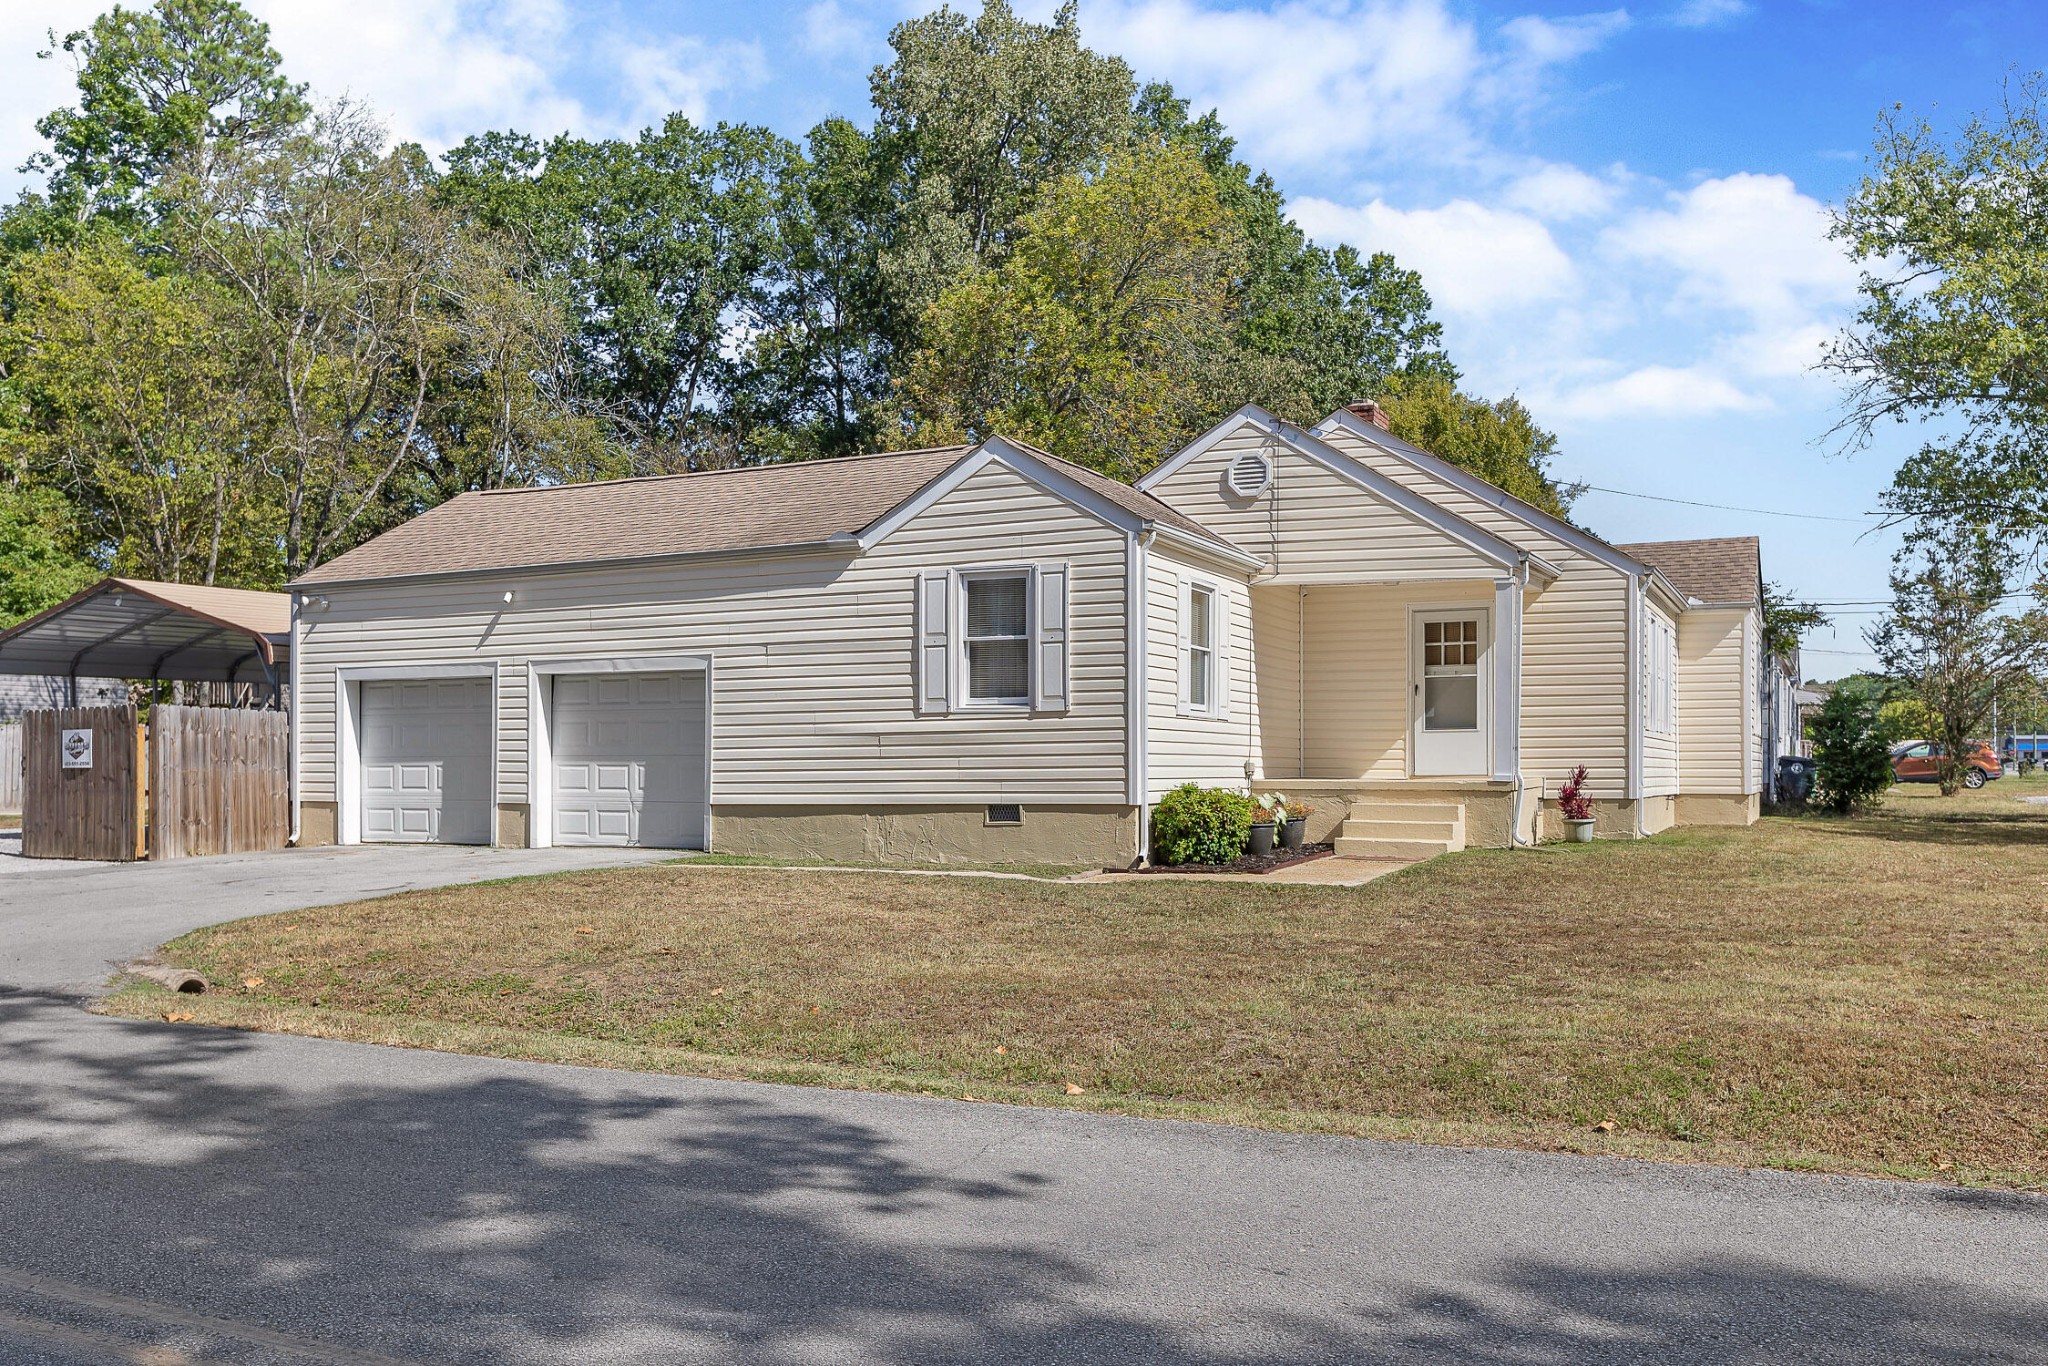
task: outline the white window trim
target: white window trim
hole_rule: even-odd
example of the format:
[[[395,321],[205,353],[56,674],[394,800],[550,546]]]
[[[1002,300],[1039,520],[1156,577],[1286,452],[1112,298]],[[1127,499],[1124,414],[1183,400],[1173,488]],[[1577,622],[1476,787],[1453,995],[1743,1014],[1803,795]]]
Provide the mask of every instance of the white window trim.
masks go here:
[[[1231,603],[1219,581],[1199,577],[1181,576],[1177,583],[1176,612],[1177,629],[1175,670],[1177,716],[1200,719],[1224,719],[1230,715],[1229,699],[1230,679],[1228,636],[1231,626]],[[1192,681],[1189,665],[1193,611],[1192,598],[1197,590],[1209,595],[1209,683],[1207,703],[1198,707],[1191,701]]]
[[[951,642],[955,687],[955,709],[970,711],[1029,711],[1032,707],[1035,645],[1039,635],[1033,565],[1015,564],[956,569],[952,574],[953,618],[956,625]],[[977,698],[972,695],[971,672],[968,665],[968,624],[967,601],[968,585],[973,581],[1016,577],[1022,581],[1025,601],[1025,627],[1022,639],[1026,655],[1025,690],[1021,696],[1001,698]]]
[[[1647,617],[1649,629],[1645,632],[1644,645],[1646,657],[1643,663],[1644,724],[1647,733],[1662,737],[1675,736],[1677,727],[1676,648],[1676,627],[1653,610]]]

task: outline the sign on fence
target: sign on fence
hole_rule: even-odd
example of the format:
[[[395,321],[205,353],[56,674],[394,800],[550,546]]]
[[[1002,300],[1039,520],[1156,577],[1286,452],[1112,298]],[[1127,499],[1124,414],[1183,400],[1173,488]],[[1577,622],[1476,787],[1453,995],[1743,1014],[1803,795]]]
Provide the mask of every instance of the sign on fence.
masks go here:
[[[62,733],[60,747],[62,767],[66,769],[90,769],[93,765],[93,732],[89,729],[64,729]]]

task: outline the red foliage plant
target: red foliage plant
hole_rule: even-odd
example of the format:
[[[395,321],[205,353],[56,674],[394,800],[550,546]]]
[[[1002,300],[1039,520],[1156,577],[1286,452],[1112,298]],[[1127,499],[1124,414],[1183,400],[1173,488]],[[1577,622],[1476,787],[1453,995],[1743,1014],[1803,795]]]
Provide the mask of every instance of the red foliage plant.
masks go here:
[[[1559,791],[1558,804],[1563,816],[1571,820],[1592,819],[1592,800],[1585,792],[1588,776],[1587,768],[1581,763],[1573,771]]]

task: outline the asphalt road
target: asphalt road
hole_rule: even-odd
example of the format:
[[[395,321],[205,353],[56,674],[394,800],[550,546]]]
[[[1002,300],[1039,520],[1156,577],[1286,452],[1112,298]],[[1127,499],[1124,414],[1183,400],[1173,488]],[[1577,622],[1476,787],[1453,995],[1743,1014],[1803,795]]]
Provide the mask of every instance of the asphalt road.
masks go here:
[[[1313,1138],[975,1104],[603,1072],[88,1017],[65,995],[12,990],[0,1003],[0,1362],[891,1363],[1876,1363],[2048,1361],[2048,1200],[1863,1181]]]

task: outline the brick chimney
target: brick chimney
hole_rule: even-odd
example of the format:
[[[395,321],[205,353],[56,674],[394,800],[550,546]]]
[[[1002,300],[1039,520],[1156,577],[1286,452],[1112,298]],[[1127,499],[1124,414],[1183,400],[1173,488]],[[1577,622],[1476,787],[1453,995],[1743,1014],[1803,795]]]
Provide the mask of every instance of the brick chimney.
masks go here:
[[[1360,400],[1347,405],[1347,411],[1362,417],[1383,431],[1391,431],[1390,419],[1384,410],[1375,402],[1368,400]]]

